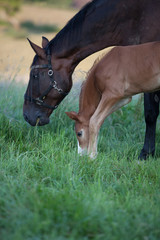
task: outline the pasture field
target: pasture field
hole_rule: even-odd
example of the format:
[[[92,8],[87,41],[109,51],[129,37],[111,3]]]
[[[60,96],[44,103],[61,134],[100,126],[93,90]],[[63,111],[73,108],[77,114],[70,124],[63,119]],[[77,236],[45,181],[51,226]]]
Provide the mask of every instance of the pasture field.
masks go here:
[[[143,143],[145,127],[143,113],[143,101],[139,99],[113,114],[106,120],[100,132],[98,149],[99,153],[98,158],[91,162],[87,157],[78,157],[77,152],[77,144],[72,121],[65,115],[65,111],[76,110],[78,106],[78,95],[77,90],[81,87],[76,84],[72,91],[52,115],[50,124],[43,127],[31,127],[24,121],[22,116],[23,98],[26,86],[17,84],[13,81],[9,83],[1,79],[0,84],[0,240],[7,240],[85,240],[89,239],[100,240],[160,240],[160,145],[159,128],[158,130],[156,159],[150,157],[148,161],[138,164],[138,155]]]

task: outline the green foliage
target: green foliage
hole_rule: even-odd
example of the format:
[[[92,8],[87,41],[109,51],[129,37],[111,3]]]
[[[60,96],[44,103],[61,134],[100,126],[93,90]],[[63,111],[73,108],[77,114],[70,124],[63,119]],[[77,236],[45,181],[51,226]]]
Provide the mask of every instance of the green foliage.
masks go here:
[[[9,23],[1,21],[0,20],[0,25],[6,26],[6,28],[4,30],[5,33],[11,37],[16,38],[26,38],[28,34],[28,33],[41,34],[41,35],[43,34],[52,32],[52,33],[60,31],[59,30],[59,29],[56,25],[40,24],[36,24],[31,21],[27,21],[23,22],[20,24],[20,28],[18,30],[12,27]]]
[[[0,0],[0,8],[4,9],[8,15],[12,15],[17,11],[18,11],[21,5],[23,0]]]
[[[20,9],[20,7],[23,3],[27,3],[32,4],[35,2],[39,3],[43,3],[45,5],[52,7],[56,6],[57,7],[67,8],[71,6],[71,0],[58,0],[60,1],[49,0],[45,1],[37,0],[29,1],[31,0],[0,0],[0,9],[3,9],[7,14],[5,18],[0,19],[0,26],[4,26],[3,31],[8,35],[11,37],[16,38],[26,38],[29,32],[32,33],[37,34],[41,33],[41,34],[53,32],[57,32],[60,30],[56,25],[40,24],[36,24],[31,21],[26,21],[19,23],[15,24],[13,23],[15,22],[10,20],[9,15],[12,15]]]
[[[21,25],[21,27],[27,30],[28,31],[35,33],[42,33],[57,32],[59,30],[57,26],[53,25],[49,25],[45,24],[41,25],[37,25],[34,23],[30,21],[25,21],[27,22],[22,22]]]
[[[0,207],[0,230],[1,240],[47,240],[51,239],[62,240],[86,240],[90,239],[101,240],[160,240],[160,234],[159,222],[160,216],[160,158],[154,159],[150,158],[147,162],[138,164],[137,158],[143,142],[144,134],[143,106],[142,101],[135,101],[109,117],[101,129],[98,148],[99,154],[96,160],[91,161],[86,157],[78,157],[77,152],[77,144],[71,120],[65,115],[64,111],[77,110],[78,106],[78,98],[77,91],[80,87],[75,84],[73,90],[52,115],[50,124],[43,127],[31,127],[24,121],[22,116],[23,98],[26,87],[13,83],[7,84],[1,81],[0,86]]]

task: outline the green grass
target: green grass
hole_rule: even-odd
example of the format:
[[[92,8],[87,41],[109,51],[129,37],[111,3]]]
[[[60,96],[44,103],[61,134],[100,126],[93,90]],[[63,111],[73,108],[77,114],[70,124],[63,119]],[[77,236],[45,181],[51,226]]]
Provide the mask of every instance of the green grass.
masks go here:
[[[116,112],[106,120],[100,132],[98,149],[99,154],[96,160],[91,161],[86,157],[78,157],[77,152],[77,144],[73,128],[73,124],[64,112],[78,109],[78,97],[74,91],[66,98],[52,115],[50,124],[43,127],[31,127],[23,120],[22,111],[25,86],[14,83],[7,84],[1,81],[0,86],[0,236],[1,240],[84,240],[90,239],[101,240],[160,240],[160,152],[156,152],[156,159],[150,158],[147,162],[137,163],[138,155],[143,144],[144,133],[143,102],[139,100]],[[157,150],[159,140],[157,135]]]

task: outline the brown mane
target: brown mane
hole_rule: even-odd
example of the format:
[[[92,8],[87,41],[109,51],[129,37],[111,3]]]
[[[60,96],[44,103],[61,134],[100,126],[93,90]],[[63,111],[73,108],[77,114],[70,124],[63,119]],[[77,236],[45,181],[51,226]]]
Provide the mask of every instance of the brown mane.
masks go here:
[[[82,98],[83,92],[85,88],[86,82],[87,84],[87,79],[88,79],[93,70],[102,59],[109,53],[107,49],[106,51],[100,54],[95,60],[92,66],[86,74],[86,79],[82,82],[81,86],[80,99]]]

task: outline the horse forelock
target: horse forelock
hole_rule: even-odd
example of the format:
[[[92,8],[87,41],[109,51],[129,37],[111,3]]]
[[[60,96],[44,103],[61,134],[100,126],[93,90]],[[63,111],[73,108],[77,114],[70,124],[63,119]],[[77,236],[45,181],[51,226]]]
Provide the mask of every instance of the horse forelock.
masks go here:
[[[31,67],[36,64],[36,63],[38,59],[38,55],[36,54],[33,59],[32,63],[30,67]],[[44,47],[44,50],[47,56],[48,52],[48,44],[45,49]]]
[[[36,64],[38,57],[38,55],[36,54],[33,59],[33,61],[30,67],[30,68],[34,65]]]

